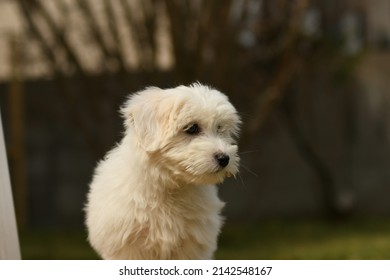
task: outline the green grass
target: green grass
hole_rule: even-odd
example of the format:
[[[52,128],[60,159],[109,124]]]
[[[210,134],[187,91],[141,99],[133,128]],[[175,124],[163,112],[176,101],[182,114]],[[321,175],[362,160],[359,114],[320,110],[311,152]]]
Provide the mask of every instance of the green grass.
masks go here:
[[[361,221],[355,220],[344,222],[310,221],[292,221],[260,222],[256,224],[235,224],[229,223],[224,227],[219,240],[219,245],[216,255],[216,259],[390,259],[390,220]],[[77,231],[39,230],[31,230],[21,234],[21,241],[22,255],[24,259],[97,259],[98,257],[88,245],[85,232]]]
[[[69,260],[74,259],[78,260],[89,259],[98,259],[98,257],[88,244],[86,233],[82,231],[64,231],[45,229],[41,229],[37,230],[30,230],[20,234],[20,242],[22,257],[24,259],[49,259]]]
[[[245,225],[233,227],[229,227],[221,236],[219,249],[216,255],[216,259],[329,259],[390,259],[390,220],[374,221],[355,221],[344,222],[311,221],[287,222],[270,222],[253,226]]]

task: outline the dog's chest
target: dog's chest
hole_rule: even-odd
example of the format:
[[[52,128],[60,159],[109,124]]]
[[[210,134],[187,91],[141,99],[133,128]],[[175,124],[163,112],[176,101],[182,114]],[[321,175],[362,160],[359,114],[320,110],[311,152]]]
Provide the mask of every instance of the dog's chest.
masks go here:
[[[207,258],[213,251],[213,249],[207,251],[205,248],[215,248],[216,244],[216,240],[222,223],[220,213],[223,204],[218,198],[215,192],[208,190],[195,190],[193,193],[189,192],[181,194],[176,194],[166,198],[166,201],[158,207],[154,208],[150,215],[148,237],[160,248],[161,258]]]

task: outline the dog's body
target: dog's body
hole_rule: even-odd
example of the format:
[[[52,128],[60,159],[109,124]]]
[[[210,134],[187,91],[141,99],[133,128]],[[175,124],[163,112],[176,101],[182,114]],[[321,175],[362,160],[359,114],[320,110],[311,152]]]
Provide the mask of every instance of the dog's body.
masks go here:
[[[86,210],[90,243],[103,259],[211,259],[216,248],[217,237],[222,225],[222,218],[220,212],[224,204],[217,196],[217,190],[214,184],[222,181],[227,176],[233,175],[237,172],[239,160],[233,138],[238,132],[239,119],[235,110],[224,94],[199,84],[188,87],[183,86],[172,89],[149,88],[131,97],[122,109],[126,128],[124,139],[98,165],[90,188]]]

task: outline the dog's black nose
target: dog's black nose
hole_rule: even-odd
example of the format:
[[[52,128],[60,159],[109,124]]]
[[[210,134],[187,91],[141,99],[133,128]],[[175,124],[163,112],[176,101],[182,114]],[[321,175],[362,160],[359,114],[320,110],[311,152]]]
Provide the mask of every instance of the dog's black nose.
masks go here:
[[[223,153],[218,153],[217,155],[216,153],[214,157],[218,163],[220,167],[226,167],[228,164],[230,159],[229,156]]]

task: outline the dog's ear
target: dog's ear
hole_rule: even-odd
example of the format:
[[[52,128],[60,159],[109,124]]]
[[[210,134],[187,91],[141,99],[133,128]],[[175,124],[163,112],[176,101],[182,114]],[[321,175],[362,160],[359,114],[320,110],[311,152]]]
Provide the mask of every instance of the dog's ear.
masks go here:
[[[168,102],[169,96],[164,90],[155,87],[151,87],[135,94],[128,100],[122,108],[121,112],[125,120],[126,129],[134,131],[140,145],[148,152],[154,152],[164,147],[174,132],[174,128],[169,126],[171,125],[170,118],[172,111],[172,102]]]

